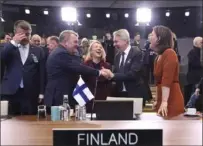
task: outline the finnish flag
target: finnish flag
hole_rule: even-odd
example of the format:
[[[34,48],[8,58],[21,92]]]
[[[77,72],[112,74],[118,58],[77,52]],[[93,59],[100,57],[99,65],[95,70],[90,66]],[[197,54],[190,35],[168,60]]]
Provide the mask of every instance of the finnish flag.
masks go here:
[[[80,106],[83,106],[87,103],[94,98],[94,96],[89,89],[81,77],[80,77],[76,86],[73,92],[73,96],[76,101],[77,101]]]

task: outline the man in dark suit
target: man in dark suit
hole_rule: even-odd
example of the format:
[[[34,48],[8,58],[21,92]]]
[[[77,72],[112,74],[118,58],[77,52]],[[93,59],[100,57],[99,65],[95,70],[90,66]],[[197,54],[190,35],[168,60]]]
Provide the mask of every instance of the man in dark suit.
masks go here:
[[[141,51],[140,40],[141,38],[139,33],[136,33],[134,37],[134,42],[130,45],[138,47],[138,49],[140,49]]]
[[[71,105],[73,109],[76,102],[72,96],[73,91],[76,86],[80,74],[81,75],[97,76],[101,75],[105,76],[106,74],[105,72],[101,70],[101,71],[88,67],[82,64],[81,59],[78,55],[76,55],[77,50],[78,46],[78,35],[74,31],[68,30],[62,31],[59,37],[59,47],[52,51],[48,58],[47,63],[47,72],[48,80],[45,93],[45,97],[44,101],[47,106],[49,107],[54,105],[55,106],[62,105],[63,101],[63,95],[68,95],[69,97],[70,107]]]
[[[28,22],[23,20],[18,20],[14,25],[14,31],[15,35],[10,43],[5,44],[3,49],[1,51],[1,58],[5,65],[5,72],[1,84],[1,100],[9,100],[9,113],[14,115],[19,114],[36,114],[37,110],[38,101],[38,97],[43,97],[44,87],[45,64],[44,55],[42,49],[37,47],[31,46],[29,43],[31,32],[32,31],[31,26]]]
[[[106,54],[106,61],[112,65],[113,65],[115,56],[115,51],[116,53],[115,47],[113,45],[113,40],[111,34],[112,33],[106,33],[105,38],[104,36],[104,40],[102,44],[105,50]]]
[[[2,81],[4,73],[5,66],[3,61],[4,60],[0,59],[0,66],[1,64],[0,69],[1,70],[0,73],[1,73],[0,76],[0,83]],[[5,43],[0,43],[0,52],[3,50]]]
[[[185,88],[185,104],[187,103],[195,89],[195,86],[203,76],[203,66],[201,66],[201,50],[203,49],[202,38],[203,37],[195,37],[193,41],[193,49],[189,51],[188,56],[188,65],[187,80],[188,84]]]
[[[140,97],[144,98],[144,101],[148,99],[149,97],[146,85],[145,86],[142,74],[143,76],[143,58],[144,56],[140,49],[136,47],[131,47],[130,44],[130,38],[129,33],[126,29],[121,29],[115,32],[114,33],[114,43],[115,47],[119,49],[120,53],[117,54],[115,58],[115,68],[114,73],[112,73],[108,70],[104,70],[109,74],[109,76],[112,80],[116,81],[116,87],[117,95],[115,96],[122,97]]]

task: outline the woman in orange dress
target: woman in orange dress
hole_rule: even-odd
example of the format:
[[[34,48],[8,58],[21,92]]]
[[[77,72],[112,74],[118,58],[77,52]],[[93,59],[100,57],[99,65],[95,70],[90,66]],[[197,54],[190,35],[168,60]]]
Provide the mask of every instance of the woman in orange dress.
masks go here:
[[[151,38],[151,42],[150,47],[156,52],[157,52],[158,56],[155,61],[154,66],[154,74],[156,82],[157,88],[157,95],[156,100],[153,105],[154,108],[158,114],[164,117],[170,118],[171,117],[177,116],[182,113],[184,112],[184,99],[180,88],[179,81],[179,63],[178,58],[175,52],[172,48],[173,48],[173,44],[172,33],[170,29],[164,26],[155,26],[153,29]]]

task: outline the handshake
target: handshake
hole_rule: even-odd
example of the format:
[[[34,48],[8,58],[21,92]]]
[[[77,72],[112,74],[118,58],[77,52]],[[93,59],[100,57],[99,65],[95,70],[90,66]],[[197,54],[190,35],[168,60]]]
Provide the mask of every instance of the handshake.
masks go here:
[[[100,76],[104,76],[105,78],[110,80],[111,79],[115,76],[114,75],[111,71],[111,70],[103,68],[100,70]]]

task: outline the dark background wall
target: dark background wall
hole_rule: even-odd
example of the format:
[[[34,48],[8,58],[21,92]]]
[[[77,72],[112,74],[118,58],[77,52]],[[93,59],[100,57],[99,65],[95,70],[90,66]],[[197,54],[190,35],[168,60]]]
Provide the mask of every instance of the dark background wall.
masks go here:
[[[5,32],[11,32],[13,29],[13,24],[16,20],[23,19],[28,21],[33,24],[37,24],[34,27],[34,32],[39,34],[48,36],[53,34],[58,35],[62,30],[67,29],[73,29],[79,33],[81,37],[87,37],[91,38],[92,35],[97,35],[100,39],[107,30],[112,32],[117,29],[124,28],[128,29],[132,37],[137,32],[141,33],[142,38],[146,38],[149,32],[151,32],[153,26],[158,25],[164,25],[169,27],[177,34],[178,38],[190,37],[194,37],[198,35],[202,35],[202,30],[203,26],[202,19],[202,7],[182,7],[170,8],[171,13],[171,17],[166,17],[165,14],[167,8],[152,8],[152,21],[149,26],[135,26],[136,22],[136,9],[117,9],[95,8],[81,8],[77,9],[79,15],[78,19],[82,26],[75,25],[71,26],[61,20],[61,15],[59,7],[46,7],[49,11],[49,15],[44,15],[43,11],[45,7],[36,7],[32,6],[30,7],[20,6],[4,5],[3,13],[3,17],[7,21],[3,23]],[[190,16],[185,18],[184,14],[187,8],[190,12]],[[32,14],[25,14],[25,8],[29,8]],[[105,15],[107,12],[111,14],[111,18],[107,19]],[[91,12],[91,18],[86,18],[86,13]],[[129,13],[129,18],[125,18],[124,15],[125,13]]]
[[[182,70],[183,72],[187,72],[187,53],[192,49],[193,45],[193,38],[197,36],[203,36],[202,10],[202,7],[178,7],[167,9],[169,8],[152,8],[152,20],[149,26],[135,26],[136,22],[136,9],[124,9],[90,8],[78,8],[78,19],[82,26],[78,26],[77,24],[73,26],[69,26],[67,23],[62,21],[61,17],[60,8],[58,7],[37,7],[31,6],[27,7],[25,6],[3,5],[3,18],[7,21],[3,23],[5,33],[6,32],[13,32],[13,25],[16,20],[23,19],[29,21],[32,25],[33,29],[33,33],[37,33],[42,36],[43,35],[47,36],[52,35],[57,35],[63,30],[68,29],[72,29],[78,32],[80,36],[80,38],[85,37],[91,38],[93,35],[97,35],[101,39],[104,34],[108,31],[112,32],[118,29],[122,28],[126,28],[130,33],[132,38],[135,33],[138,32],[140,33],[142,38],[141,45],[143,47],[146,40],[148,34],[152,31],[152,27],[156,25],[164,25],[170,27],[176,34],[178,38],[178,42],[179,50],[181,57],[181,66],[184,66]],[[184,17],[185,10],[190,10],[190,17]],[[43,9],[48,8],[49,12],[49,15],[43,15]],[[165,12],[170,9],[171,15],[170,17],[165,17]],[[25,8],[29,8],[32,14],[25,14]],[[107,13],[111,13],[111,18],[107,19],[105,15]],[[91,18],[87,18],[86,15],[87,11],[91,13]],[[125,13],[129,13],[129,18],[125,18],[124,15]]]

